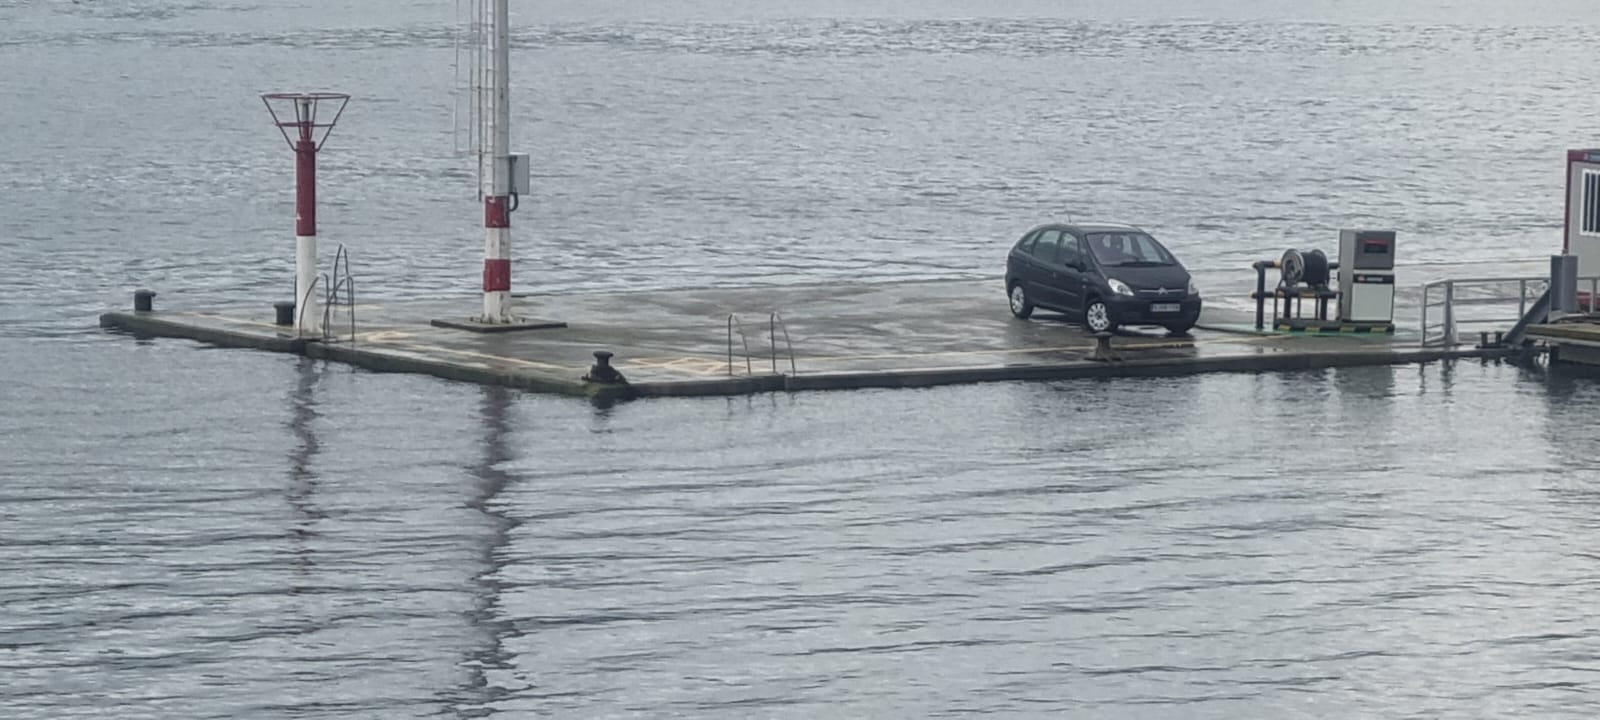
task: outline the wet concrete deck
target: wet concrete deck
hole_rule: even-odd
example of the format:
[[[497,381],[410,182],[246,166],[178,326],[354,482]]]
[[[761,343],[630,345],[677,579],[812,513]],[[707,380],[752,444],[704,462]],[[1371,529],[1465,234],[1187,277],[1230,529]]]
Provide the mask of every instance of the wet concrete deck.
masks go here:
[[[1096,339],[1062,316],[1040,310],[1027,322],[1010,316],[998,280],[981,280],[557,295],[518,298],[518,311],[531,318],[564,322],[566,326],[490,334],[435,326],[434,320],[465,321],[481,302],[476,295],[436,300],[392,301],[357,304],[353,336],[343,307],[333,312],[333,339],[309,341],[274,323],[270,302],[248,307],[183,308],[181,299],[161,298],[153,312],[107,312],[100,324],[139,335],[188,338],[219,345],[305,354],[380,371],[423,373],[463,381],[505,385],[534,391],[609,396],[732,395],[767,391],[912,386],[1006,380],[1273,370],[1423,362],[1455,357],[1492,356],[1498,351],[1473,348],[1425,348],[1403,328],[1394,335],[1304,335],[1252,332],[1253,314],[1209,303],[1200,325],[1189,337],[1170,337],[1163,331],[1124,330],[1111,341],[1119,360],[1095,359]],[[626,385],[584,382],[596,349],[614,353],[613,366],[626,377]]]

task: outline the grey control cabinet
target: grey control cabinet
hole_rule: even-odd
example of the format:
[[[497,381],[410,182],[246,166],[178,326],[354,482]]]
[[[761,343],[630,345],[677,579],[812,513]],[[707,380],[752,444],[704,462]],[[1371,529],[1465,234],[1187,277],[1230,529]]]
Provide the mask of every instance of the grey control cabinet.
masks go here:
[[[1384,230],[1341,230],[1339,248],[1339,321],[1355,323],[1389,323],[1393,321],[1394,289],[1395,232]]]

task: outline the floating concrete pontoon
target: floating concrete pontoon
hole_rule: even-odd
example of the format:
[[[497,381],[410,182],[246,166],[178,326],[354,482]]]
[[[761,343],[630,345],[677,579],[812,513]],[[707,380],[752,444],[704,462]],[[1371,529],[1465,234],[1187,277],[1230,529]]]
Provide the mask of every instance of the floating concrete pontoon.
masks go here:
[[[186,338],[218,345],[302,354],[381,371],[422,373],[455,380],[515,387],[531,391],[611,397],[748,394],[767,391],[920,386],[993,381],[1283,370],[1422,362],[1451,358],[1505,356],[1507,349],[1466,347],[1426,348],[1415,335],[1307,335],[1253,330],[1249,313],[1209,307],[1191,337],[1169,337],[1163,332],[1120,331],[1109,340],[1090,335],[1064,317],[1040,311],[1028,322],[1009,316],[1000,280],[985,280],[559,295],[524,298],[538,316],[558,319],[554,327],[488,334],[438,326],[433,320],[458,315],[478,298],[466,297],[433,301],[389,301],[355,305],[353,323],[347,322],[346,307],[333,307],[323,336],[304,338],[276,323],[272,305],[138,310],[103,314],[100,325],[140,335]]]
[[[1567,321],[1529,326],[1525,333],[1527,339],[1544,345],[1549,350],[1550,363],[1557,364],[1600,366],[1600,318],[1589,317],[1585,318],[1572,318]]]

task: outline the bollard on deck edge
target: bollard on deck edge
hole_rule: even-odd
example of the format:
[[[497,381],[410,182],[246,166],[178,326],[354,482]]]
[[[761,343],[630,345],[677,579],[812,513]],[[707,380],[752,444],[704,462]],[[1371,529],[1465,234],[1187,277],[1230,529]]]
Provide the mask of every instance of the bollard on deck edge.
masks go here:
[[[610,361],[614,353],[604,350],[597,350],[593,352],[595,362],[581,379],[585,382],[590,383],[619,384],[627,385],[627,380],[620,372],[610,365]]]

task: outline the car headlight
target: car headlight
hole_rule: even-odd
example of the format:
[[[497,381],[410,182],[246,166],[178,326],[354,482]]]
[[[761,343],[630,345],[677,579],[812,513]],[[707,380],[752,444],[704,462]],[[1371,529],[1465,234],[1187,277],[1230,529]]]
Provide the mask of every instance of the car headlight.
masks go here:
[[[1118,295],[1133,296],[1134,292],[1130,287],[1118,279],[1110,278],[1108,284],[1112,291]]]
[[[1198,289],[1193,280],[1191,279],[1188,284],[1187,290],[1189,295],[1195,296],[1199,295]]]

